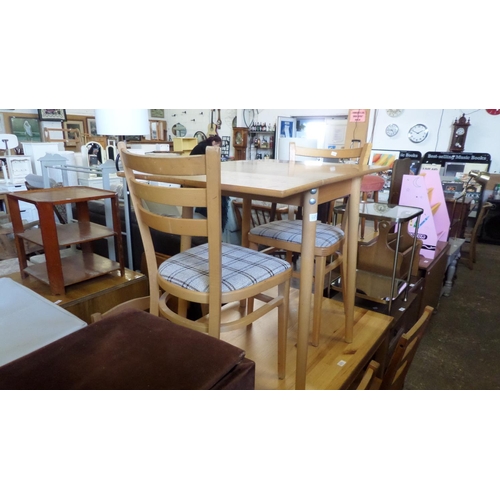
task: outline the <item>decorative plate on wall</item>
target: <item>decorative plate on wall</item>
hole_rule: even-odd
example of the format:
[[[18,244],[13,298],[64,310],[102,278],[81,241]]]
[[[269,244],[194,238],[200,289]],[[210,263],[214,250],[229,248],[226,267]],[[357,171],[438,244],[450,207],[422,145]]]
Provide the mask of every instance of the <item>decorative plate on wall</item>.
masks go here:
[[[243,117],[246,128],[250,128],[253,123],[255,116],[255,110],[253,109],[244,109],[243,113]]]
[[[389,116],[395,118],[400,116],[403,112],[403,110],[401,109],[387,109],[386,111]]]

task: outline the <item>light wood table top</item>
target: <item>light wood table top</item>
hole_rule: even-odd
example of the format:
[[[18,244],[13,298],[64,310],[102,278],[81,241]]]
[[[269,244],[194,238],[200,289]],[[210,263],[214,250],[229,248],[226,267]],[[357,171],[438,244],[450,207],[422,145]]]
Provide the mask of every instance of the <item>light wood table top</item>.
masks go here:
[[[350,195],[351,201],[347,216],[348,220],[345,256],[347,273],[345,305],[345,337],[347,342],[353,342],[356,262],[357,258],[357,239],[361,180],[364,175],[386,171],[387,167],[362,166],[354,164],[321,163],[315,160],[303,162],[268,160],[225,161],[221,165],[221,190],[223,195],[243,198],[242,245],[248,245],[247,236],[250,229],[250,213],[252,200],[275,202],[303,207],[303,236],[301,265],[296,380],[296,389],[306,389],[307,354],[311,312],[311,294],[314,270],[314,248],[318,205],[325,202]],[[161,176],[148,179],[180,184],[188,186],[205,186],[205,176]]]

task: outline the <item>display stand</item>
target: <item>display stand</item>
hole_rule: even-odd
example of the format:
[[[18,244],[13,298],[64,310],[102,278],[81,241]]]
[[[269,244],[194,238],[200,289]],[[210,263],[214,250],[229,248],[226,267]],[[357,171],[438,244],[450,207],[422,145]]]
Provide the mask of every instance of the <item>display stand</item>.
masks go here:
[[[403,176],[402,186],[400,198],[400,204],[409,206],[418,207],[423,209],[423,213],[418,231],[418,237],[422,242],[421,256],[431,259],[435,256],[436,246],[438,241],[447,241],[449,232],[450,221],[438,171],[426,171],[424,175],[407,175]],[[415,234],[415,225],[411,222],[409,226],[409,230],[410,234]]]
[[[15,193],[9,193],[8,197],[10,214],[14,231],[21,274],[23,276],[30,275],[49,285],[53,294],[64,295],[66,286],[84,281],[119,269],[124,275],[124,264],[117,196],[114,192],[79,186],[46,189]],[[88,201],[110,198],[114,224],[110,227],[90,223]],[[95,255],[92,251],[91,241],[114,236],[118,262]],[[39,212],[40,229],[24,230],[19,205],[21,201],[34,204]],[[62,205],[68,203],[76,203],[78,222],[56,225],[52,209],[56,205]],[[28,267],[24,244],[24,240],[44,247],[46,262]],[[60,248],[77,244],[81,245],[82,253],[61,259]]]

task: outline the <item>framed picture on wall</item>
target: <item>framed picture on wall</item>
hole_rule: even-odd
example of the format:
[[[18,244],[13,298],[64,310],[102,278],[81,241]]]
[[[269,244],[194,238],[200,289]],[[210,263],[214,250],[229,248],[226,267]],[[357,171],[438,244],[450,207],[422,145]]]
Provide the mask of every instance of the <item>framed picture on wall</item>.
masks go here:
[[[75,146],[79,143],[83,142],[83,139],[85,131],[84,125],[84,121],[76,120],[69,120],[65,122],[65,127],[67,130],[65,139],[75,142],[67,143],[67,146]]]
[[[97,136],[98,134],[97,135],[96,119],[94,118],[87,118],[87,131],[89,135],[93,136]]]
[[[152,119],[153,118],[162,118],[162,120],[165,116],[164,115],[164,109],[151,109],[150,111]]]
[[[38,109],[39,120],[44,121],[66,121],[66,111],[63,109]]]
[[[19,143],[24,142],[42,142],[40,128],[39,120],[35,118],[21,117],[14,117],[10,117],[11,133],[17,136]]]

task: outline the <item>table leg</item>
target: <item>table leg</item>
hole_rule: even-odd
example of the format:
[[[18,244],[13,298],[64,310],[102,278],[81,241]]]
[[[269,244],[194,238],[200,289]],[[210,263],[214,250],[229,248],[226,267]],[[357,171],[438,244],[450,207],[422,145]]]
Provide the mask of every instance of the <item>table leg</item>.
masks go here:
[[[297,352],[296,377],[296,390],[304,390],[306,387],[307,356],[308,350],[312,297],[313,276],[314,270],[314,251],[316,236],[317,212],[318,205],[317,201],[318,197],[318,190],[314,190],[304,193],[302,204],[303,208],[302,235],[300,281],[299,302]]]
[[[65,292],[64,280],[61,261],[56,224],[54,216],[53,207],[50,203],[41,203],[37,205],[40,221],[40,225],[42,238],[46,261],[47,273],[51,291],[55,295],[63,295]]]
[[[354,178],[351,182],[350,197],[347,209],[347,237],[346,241],[347,249],[344,245],[344,259],[348,259],[345,267],[347,274],[345,278],[346,294],[343,299],[346,318],[345,319],[345,339],[347,343],[352,343],[353,339],[354,315],[356,284],[357,254],[358,246],[359,218],[360,195],[361,185],[361,178]]]
[[[9,199],[7,200],[9,207],[10,217],[13,229],[14,235],[24,232],[24,228],[21,214],[19,206],[19,202],[16,200]],[[21,274],[22,278],[26,278],[27,274],[23,271],[27,266],[27,259],[25,249],[25,244],[23,239],[15,235],[15,242]]]

